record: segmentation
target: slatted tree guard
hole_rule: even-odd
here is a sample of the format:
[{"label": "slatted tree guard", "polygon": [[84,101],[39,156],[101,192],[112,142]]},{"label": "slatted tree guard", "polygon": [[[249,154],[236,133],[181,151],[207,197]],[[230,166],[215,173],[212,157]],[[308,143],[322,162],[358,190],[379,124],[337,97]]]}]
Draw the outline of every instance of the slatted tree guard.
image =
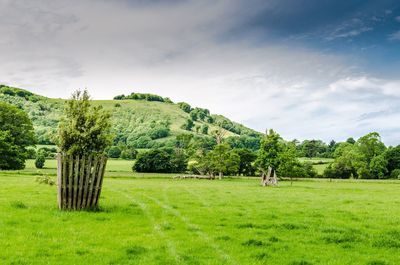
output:
[{"label": "slatted tree guard", "polygon": [[274,170],[270,167],[268,167],[268,170],[266,175],[264,171],[262,174],[261,179],[261,185],[264,186],[276,186],[278,182],[277,180],[276,171]]},{"label": "slatted tree guard", "polygon": [[57,172],[58,180],[58,205],[61,210],[70,210],[95,209],[97,208],[102,186],[107,160],[107,156],[103,155],[76,156],[68,155],[60,152],[57,156],[58,168]]}]

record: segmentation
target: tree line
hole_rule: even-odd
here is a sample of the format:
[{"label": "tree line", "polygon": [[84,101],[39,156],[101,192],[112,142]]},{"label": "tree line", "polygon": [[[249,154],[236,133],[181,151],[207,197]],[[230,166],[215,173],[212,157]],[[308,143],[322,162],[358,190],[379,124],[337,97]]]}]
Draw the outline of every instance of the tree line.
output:
[{"label": "tree line", "polygon": [[[170,136],[170,122],[161,112],[157,114],[157,120],[146,120],[144,115],[128,109],[121,110],[120,106],[115,106],[112,115],[116,116],[121,123],[109,128],[112,132],[112,139],[103,141],[113,143],[109,146],[103,146],[110,158],[137,159],[133,166],[133,170],[141,172],[189,172],[195,174],[205,174],[221,177],[225,175],[244,175],[249,176],[263,174],[270,167],[274,169],[280,177],[318,177],[317,173],[310,162],[301,162],[298,157],[321,157],[332,158],[333,162],[328,165],[321,177],[332,178],[355,178],[366,179],[377,178],[381,179],[390,178],[398,178],[400,171],[400,146],[392,147],[386,147],[378,133],[372,132],[358,139],[350,138],[343,142],[332,141],[327,144],[320,140],[286,141],[277,133],[271,130],[264,134],[243,130],[239,127],[241,135],[227,136],[225,126],[237,126],[229,121],[223,122],[223,118],[216,115],[210,116],[208,109],[192,108],[188,103],[180,102],[179,107],[190,115],[191,119],[199,120],[205,120],[209,117],[213,118],[214,125],[217,129],[204,135],[191,133],[182,133],[159,144],[156,140]],[[0,169],[19,169],[24,167],[24,163],[27,158],[39,157],[38,168],[42,164],[42,160],[51,156],[56,150],[49,150],[43,149],[36,153],[30,147],[40,142],[34,131],[31,119],[19,104],[33,104],[42,116],[51,111],[51,106],[41,104],[32,93],[22,90],[1,86],[2,99],[15,100],[16,106],[1,102],[0,109],[0,154],[2,158],[0,162]],[[137,151],[143,148],[151,149],[144,152]],[[109,118],[112,113],[108,113],[104,118]],[[93,113],[94,117],[98,117],[99,113]],[[69,144],[73,145],[73,136]],[[158,143],[150,146],[150,142]],[[86,143],[76,143],[81,146]],[[93,124],[94,131],[97,125]]]}]

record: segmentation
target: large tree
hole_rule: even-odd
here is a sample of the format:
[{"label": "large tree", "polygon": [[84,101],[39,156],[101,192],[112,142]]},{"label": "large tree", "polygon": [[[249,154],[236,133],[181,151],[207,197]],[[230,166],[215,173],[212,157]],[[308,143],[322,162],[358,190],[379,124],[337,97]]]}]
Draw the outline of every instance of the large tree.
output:
[{"label": "large tree", "polygon": [[27,114],[18,108],[8,104],[0,102],[0,169],[20,169],[24,168],[26,159],[28,155],[27,147],[35,144],[35,138],[32,123]]},{"label": "large tree", "polygon": [[368,163],[370,163],[372,159],[376,156],[383,154],[386,149],[385,145],[384,144],[381,140],[380,134],[376,132],[372,132],[364,136],[357,140],[356,144],[359,148],[360,152],[364,155]]},{"label": "large tree", "polygon": [[273,170],[277,170],[280,164],[279,154],[284,151],[284,144],[283,140],[280,135],[272,130],[270,130],[261,140],[261,145],[256,162],[256,165],[262,174],[266,174],[270,166]]},{"label": "large tree", "polygon": [[385,157],[387,160],[388,164],[387,168],[389,172],[390,173],[396,169],[399,169],[400,171],[400,145],[396,146],[398,147],[392,147],[388,149],[387,150],[385,153]]},{"label": "large tree", "polygon": [[211,162],[211,166],[215,172],[218,172],[219,176],[219,178],[222,178],[224,173],[228,174],[229,173],[237,173],[239,169],[240,159],[239,155],[238,154],[234,152],[228,144],[219,144],[215,146],[215,148],[209,154],[209,161]]},{"label": "large tree", "polygon": [[232,150],[239,156],[240,160],[239,166],[238,173],[243,175],[245,176],[249,176],[254,175],[255,172],[254,168],[253,163],[257,157],[255,153],[248,149],[244,148],[240,148]]}]

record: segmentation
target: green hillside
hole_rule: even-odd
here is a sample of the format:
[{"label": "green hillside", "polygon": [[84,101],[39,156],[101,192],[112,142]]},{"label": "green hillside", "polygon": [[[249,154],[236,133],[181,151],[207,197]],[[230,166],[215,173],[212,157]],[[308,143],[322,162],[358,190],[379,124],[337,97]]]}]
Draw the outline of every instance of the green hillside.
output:
[{"label": "green hillside", "polygon": [[[116,96],[114,100],[94,100],[93,105],[100,105],[112,113],[113,129],[115,136],[114,145],[123,145],[135,148],[153,148],[173,145],[177,135],[185,133],[210,141],[214,141],[213,132],[217,130],[223,131],[222,136],[233,142],[240,142],[252,145],[258,142],[259,133],[240,124],[231,121],[220,115],[209,114],[208,110],[196,108],[185,109],[186,103],[174,103],[170,100],[156,95],[132,93],[128,96]],[[37,134],[38,144],[54,144],[54,137],[63,109],[65,99],[57,99],[40,96],[23,89],[0,85],[0,100],[14,105],[26,111],[32,120]],[[193,123],[189,131],[186,125],[190,119]],[[195,115],[203,110],[205,114]]]}]

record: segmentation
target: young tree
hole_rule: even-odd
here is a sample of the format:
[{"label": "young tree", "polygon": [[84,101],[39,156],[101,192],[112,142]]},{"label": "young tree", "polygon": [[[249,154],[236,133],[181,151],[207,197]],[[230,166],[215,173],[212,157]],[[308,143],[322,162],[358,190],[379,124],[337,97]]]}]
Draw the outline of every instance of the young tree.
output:
[{"label": "young tree", "polygon": [[107,112],[103,111],[102,106],[92,107],[90,103],[90,97],[86,89],[84,92],[79,91],[73,92],[72,99],[66,102],[66,107],[64,111],[64,116],[59,124],[58,133],[58,144],[61,152],[72,155],[81,155],[93,153],[103,153],[106,147],[108,147],[112,142],[110,114]]},{"label": "young tree", "polygon": [[276,170],[279,175],[281,176],[290,177],[292,184],[292,178],[298,176],[300,172],[301,166],[300,162],[297,160],[296,155],[296,148],[294,144],[290,143],[287,143],[283,145],[283,150],[279,153],[277,158],[278,162],[278,166]]},{"label": "young tree", "polygon": [[23,111],[11,105],[0,102],[0,169],[6,170],[15,169],[20,169],[24,168],[26,159],[28,155],[27,147],[35,145],[35,137],[32,123],[27,114]]}]

